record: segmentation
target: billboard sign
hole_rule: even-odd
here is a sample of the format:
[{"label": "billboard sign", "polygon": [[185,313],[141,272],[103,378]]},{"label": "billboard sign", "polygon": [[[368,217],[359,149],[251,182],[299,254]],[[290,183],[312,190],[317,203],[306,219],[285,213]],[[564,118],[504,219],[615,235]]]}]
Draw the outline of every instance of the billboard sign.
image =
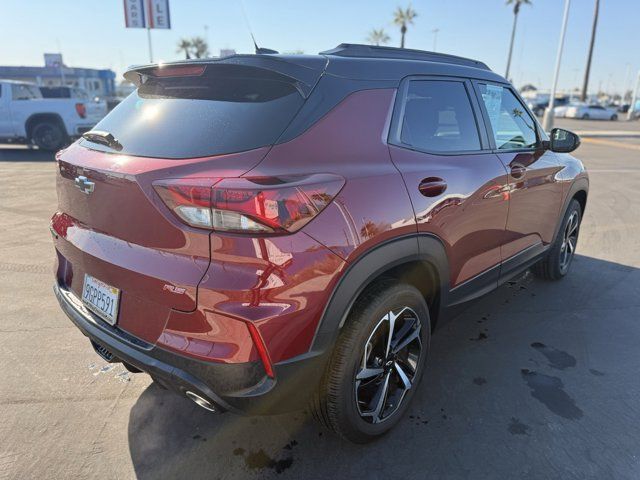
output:
[{"label": "billboard sign", "polygon": [[148,23],[147,28],[165,29],[170,29],[171,27],[170,23],[169,0],[147,0]]},{"label": "billboard sign", "polygon": [[169,7],[169,0],[123,0],[124,4],[125,22],[126,28],[171,29]]},{"label": "billboard sign", "polygon": [[63,65],[62,54],[58,53],[45,53],[44,56],[45,66],[51,68],[61,68]]},{"label": "billboard sign", "polygon": [[124,2],[125,24],[126,28],[146,28],[145,10],[143,0],[123,0]]}]

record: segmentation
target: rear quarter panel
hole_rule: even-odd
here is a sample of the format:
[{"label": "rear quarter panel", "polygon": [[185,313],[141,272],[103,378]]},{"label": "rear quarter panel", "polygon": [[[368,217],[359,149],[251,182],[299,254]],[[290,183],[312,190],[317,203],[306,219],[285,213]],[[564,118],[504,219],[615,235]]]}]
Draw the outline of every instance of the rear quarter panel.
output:
[{"label": "rear quarter panel", "polygon": [[374,89],[355,92],[345,99],[307,131],[289,142],[274,146],[262,162],[245,176],[269,176],[320,173],[340,174],[346,181],[344,187],[330,205],[300,231],[292,235],[251,239],[215,233],[211,235],[212,263],[199,289],[199,305],[212,311],[255,323],[269,350],[272,361],[277,362],[306,353],[309,349],[320,318],[335,286],[348,264],[376,245],[388,239],[416,232],[414,213],[402,178],[390,159],[386,136],[395,89]]}]

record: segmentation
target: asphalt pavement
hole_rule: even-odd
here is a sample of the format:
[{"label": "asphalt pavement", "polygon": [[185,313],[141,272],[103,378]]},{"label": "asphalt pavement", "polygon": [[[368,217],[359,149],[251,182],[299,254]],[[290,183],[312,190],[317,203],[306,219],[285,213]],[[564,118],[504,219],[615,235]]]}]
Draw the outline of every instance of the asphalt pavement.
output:
[{"label": "asphalt pavement", "polygon": [[209,414],[187,400],[153,385],[145,374],[128,374],[121,365],[109,365],[94,353],[87,340],[61,312],[51,291],[53,254],[47,223],[56,206],[53,163],[49,154],[22,148],[0,148],[0,306],[0,415],[0,479],[55,478],[143,478],[235,478],[489,478],[638,479],[640,475],[640,211],[640,139],[587,137],[575,155],[583,160],[591,174],[591,191],[571,275],[559,282],[543,282],[527,274],[483,298],[434,334],[428,368],[409,412],[394,431],[376,443],[361,447],[345,443],[315,425],[305,413],[255,418]]}]

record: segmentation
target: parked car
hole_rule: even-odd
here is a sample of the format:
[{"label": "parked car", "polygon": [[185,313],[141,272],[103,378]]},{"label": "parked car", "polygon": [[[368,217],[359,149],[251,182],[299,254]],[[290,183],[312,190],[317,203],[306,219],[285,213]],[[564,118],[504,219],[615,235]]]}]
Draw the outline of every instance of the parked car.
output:
[{"label": "parked car", "polygon": [[574,107],[578,107],[584,105],[583,103],[579,102],[573,102],[560,106],[554,107],[554,117],[558,118],[562,118],[566,117],[567,112],[569,108]]},{"label": "parked car", "polygon": [[496,288],[530,267],[540,277],[557,280],[569,273],[587,200],[588,178],[582,163],[569,154],[580,144],[577,135],[555,128],[549,139],[511,84],[483,63],[454,56],[403,49],[344,44],[315,56],[258,54],[135,67],[125,74],[138,88],[81,140],[58,154],[58,210],[50,221],[56,254],[54,290],[61,307],[106,362],[120,362],[132,372],[147,372],[155,382],[188,398],[207,410],[262,414],[309,407],[320,422],[349,441],[368,442],[387,432],[405,413],[423,375],[434,328],[445,323],[461,305]]},{"label": "parked car", "polygon": [[568,118],[593,119],[606,120],[610,120],[614,121],[618,119],[617,109],[605,107],[597,104],[590,104],[588,105],[579,105],[568,107],[565,116]]},{"label": "parked car", "polygon": [[[534,113],[537,117],[542,117],[549,105],[549,98],[542,100],[536,100],[528,102],[528,106]],[[562,97],[556,97],[554,104],[554,113],[556,108],[561,107],[568,105],[570,101],[569,97],[560,96]]]},{"label": "parked car", "polygon": [[33,143],[45,150],[57,150],[74,138],[89,130],[102,118],[103,114],[97,114],[92,107],[91,102],[73,98],[67,99],[44,99],[38,87],[29,83],[4,80],[0,80],[0,141],[15,143]]},{"label": "parked car", "polygon": [[630,105],[629,103],[626,103],[618,105],[617,110],[620,113],[627,113],[630,107]]}]

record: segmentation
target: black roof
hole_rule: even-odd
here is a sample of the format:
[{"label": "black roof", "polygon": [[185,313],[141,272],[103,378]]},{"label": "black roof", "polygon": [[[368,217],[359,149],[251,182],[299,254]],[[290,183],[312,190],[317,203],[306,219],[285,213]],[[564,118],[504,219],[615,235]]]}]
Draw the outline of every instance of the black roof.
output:
[{"label": "black roof", "polygon": [[354,44],[341,44],[337,48],[319,53],[327,57],[329,62],[325,72],[334,75],[353,79],[368,80],[381,80],[398,81],[407,76],[414,75],[455,76],[503,83],[507,83],[503,77],[491,71],[485,63],[475,60],[446,54],[417,50]]},{"label": "black roof", "polygon": [[[277,54],[237,54],[220,58],[195,59],[170,62],[163,65],[208,64],[227,64],[250,65],[274,70],[302,81],[310,87],[314,84],[317,76],[323,72],[330,75],[357,80],[384,81],[397,82],[406,76],[415,75],[441,75],[480,79],[493,82],[507,83],[503,77],[491,71],[485,63],[476,60],[445,54],[418,50],[343,43],[333,49],[321,52],[317,55]],[[125,77],[135,82],[136,74],[158,67],[158,65],[141,65],[129,67]]]},{"label": "black roof", "polygon": [[327,51],[320,52],[321,55],[329,55],[347,57],[412,60],[436,62],[468,66],[488,70],[490,70],[488,66],[482,62],[475,60],[447,54],[418,50],[392,47],[342,43],[335,48]]}]

